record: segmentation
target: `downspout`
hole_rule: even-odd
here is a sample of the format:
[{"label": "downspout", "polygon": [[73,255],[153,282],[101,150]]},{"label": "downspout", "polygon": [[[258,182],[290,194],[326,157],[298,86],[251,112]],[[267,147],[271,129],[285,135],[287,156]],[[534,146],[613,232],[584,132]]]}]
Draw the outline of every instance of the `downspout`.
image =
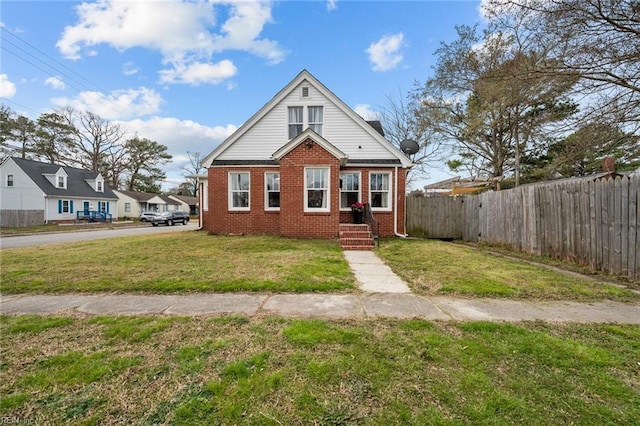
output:
[{"label": "downspout", "polygon": [[198,211],[199,219],[199,226],[197,230],[199,231],[203,229],[203,213],[204,209],[203,200],[204,199],[203,194],[203,190],[204,186],[202,182],[199,182],[199,195],[198,193],[199,199],[199,207]]},{"label": "downspout", "polygon": [[398,188],[399,184],[398,177],[398,166],[395,166],[395,181],[394,190],[395,194],[394,195],[395,200],[394,217],[394,235],[398,237],[405,238],[409,236],[406,234],[402,234],[398,233]]}]

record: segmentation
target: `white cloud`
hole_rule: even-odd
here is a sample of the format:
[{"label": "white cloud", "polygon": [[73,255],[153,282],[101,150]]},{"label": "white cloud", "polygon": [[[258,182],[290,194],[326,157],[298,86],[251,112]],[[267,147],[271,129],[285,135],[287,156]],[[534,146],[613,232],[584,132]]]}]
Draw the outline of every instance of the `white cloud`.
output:
[{"label": "white cloud", "polygon": [[359,104],[355,106],[354,111],[366,120],[380,120],[380,115],[377,111],[372,110],[369,104]]},{"label": "white cloud", "polygon": [[403,41],[404,35],[401,33],[383,37],[376,42],[372,43],[366,51],[369,55],[369,60],[372,62],[374,71],[386,71],[394,68],[402,61],[403,56],[400,50],[403,46]]},{"label": "white cloud", "polygon": [[10,81],[7,74],[0,74],[0,97],[2,98],[11,99],[16,93],[16,88],[15,84]]},{"label": "white cloud", "polygon": [[128,76],[138,74],[139,70],[135,65],[133,62],[127,62],[123,64],[122,69],[123,74]]},{"label": "white cloud", "polygon": [[143,116],[153,114],[158,112],[163,101],[161,96],[154,90],[143,87],[137,89],[117,90],[105,95],[101,92],[89,91],[79,93],[75,98],[55,98],[50,101],[55,105],[60,106],[70,106],[81,111],[90,111],[108,120],[126,119],[135,116]]},{"label": "white cloud", "polygon": [[[66,27],[56,45],[65,58],[78,59],[95,45],[106,44],[121,50],[137,47],[160,51],[163,56],[163,62],[172,68],[165,71],[171,76],[168,81],[191,83],[195,76],[180,76],[176,71],[192,72],[196,69],[206,69],[202,65],[216,66],[211,63],[213,55],[228,50],[240,50],[264,58],[270,63],[280,63],[284,58],[285,54],[276,41],[260,38],[264,25],[271,22],[271,3],[264,1],[244,1],[222,0],[214,2],[185,2],[177,0],[152,1],[126,1],[105,0],[93,3],[83,3],[76,7],[78,22],[74,25]],[[229,18],[216,30],[216,13],[226,13]],[[220,83],[218,78],[204,78],[201,82]],[[228,72],[222,75],[230,76]]]},{"label": "white cloud", "polygon": [[166,146],[168,151],[173,157],[172,162],[162,167],[166,174],[165,188],[175,186],[184,181],[182,168],[188,163],[187,151],[194,153],[199,152],[204,156],[208,154],[225,139],[237,130],[237,126],[231,124],[211,127],[189,120],[180,120],[176,118],[155,116],[147,120],[137,119],[129,121],[122,121],[116,122],[128,130],[130,137],[136,136],[149,139]]},{"label": "white cloud", "polygon": [[60,77],[56,76],[52,77],[50,77],[45,80],[45,84],[46,84],[57,90],[63,90],[67,87],[66,86],[64,82]]},{"label": "white cloud", "polygon": [[328,0],[327,3],[327,10],[330,11],[335,10],[337,7],[337,0]]},{"label": "white cloud", "polygon": [[235,75],[238,70],[230,60],[223,60],[216,64],[206,63],[177,64],[173,69],[160,71],[160,82],[165,83],[184,83],[192,85],[198,85],[204,83],[217,84]]}]

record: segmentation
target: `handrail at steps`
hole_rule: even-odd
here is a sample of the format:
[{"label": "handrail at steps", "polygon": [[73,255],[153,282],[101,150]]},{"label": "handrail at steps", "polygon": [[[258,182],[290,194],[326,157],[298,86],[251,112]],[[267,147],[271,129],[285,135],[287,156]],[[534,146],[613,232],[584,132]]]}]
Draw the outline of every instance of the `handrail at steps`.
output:
[{"label": "handrail at steps", "polygon": [[374,241],[378,248],[380,243],[379,238],[379,223],[374,217],[369,203],[364,203],[364,222],[369,225],[372,233]]}]

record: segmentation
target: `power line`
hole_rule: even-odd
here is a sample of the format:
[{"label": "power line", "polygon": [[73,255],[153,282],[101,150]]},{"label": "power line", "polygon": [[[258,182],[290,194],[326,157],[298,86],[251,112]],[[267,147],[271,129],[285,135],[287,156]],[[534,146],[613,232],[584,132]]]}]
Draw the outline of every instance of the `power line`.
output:
[{"label": "power line", "polygon": [[[7,34],[23,43],[43,56],[86,82],[91,86],[105,92],[106,90],[69,67],[49,55],[27,41],[10,32],[5,27],[1,27],[5,35]],[[6,39],[4,40],[52,69],[60,74],[64,75],[71,80],[78,81],[64,72],[58,69],[54,66],[45,62],[45,61],[30,53],[13,42]],[[90,88],[83,83],[77,82],[85,87]]]}]

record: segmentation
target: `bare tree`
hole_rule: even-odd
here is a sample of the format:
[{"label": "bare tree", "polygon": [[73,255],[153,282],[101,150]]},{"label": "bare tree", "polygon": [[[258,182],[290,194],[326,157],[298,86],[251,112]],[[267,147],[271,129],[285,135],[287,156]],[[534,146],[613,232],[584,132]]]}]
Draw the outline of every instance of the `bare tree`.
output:
[{"label": "bare tree", "polygon": [[497,26],[511,32],[517,22],[519,32],[535,40],[540,49],[544,49],[550,57],[554,59],[553,65],[544,70],[548,73],[572,73],[580,76],[580,85],[576,87],[576,93],[586,98],[582,104],[588,104],[590,108],[584,108],[586,119],[604,121],[611,123],[622,123],[636,131],[640,125],[640,51],[640,3],[635,0],[489,0],[484,9],[486,15]]},{"label": "bare tree", "polygon": [[460,37],[452,43],[442,43],[436,54],[438,58],[434,76],[426,81],[425,86],[416,88],[414,95],[417,117],[433,130],[435,137],[440,138],[443,145],[449,145],[457,156],[447,164],[457,170],[475,170],[476,176],[497,177],[513,173],[518,183],[521,152],[527,149],[554,123],[565,118],[575,111],[575,106],[562,98],[576,81],[571,75],[547,75],[537,72],[548,64],[543,52],[536,51],[525,39],[489,28],[479,35],[476,27],[460,26],[456,28]]},{"label": "bare tree", "polygon": [[190,195],[197,196],[198,184],[198,179],[195,177],[205,171],[205,169],[201,164],[203,157],[200,152],[194,152],[194,153],[187,151],[188,161],[183,167],[182,169],[184,173],[183,174],[189,184]]},{"label": "bare tree", "polygon": [[380,110],[381,120],[386,139],[399,149],[402,141],[409,139],[415,141],[419,147],[418,152],[410,156],[414,164],[407,177],[408,184],[420,179],[428,177],[431,166],[442,159],[440,148],[440,140],[433,137],[433,130],[423,121],[418,119],[414,112],[416,107],[412,105],[413,99],[406,99],[399,93],[397,96],[386,95],[386,104]]},{"label": "bare tree", "polygon": [[75,138],[75,149],[78,154],[76,161],[82,168],[98,172],[105,172],[104,167],[108,167],[107,157],[112,153],[117,151],[123,149],[122,143],[125,136],[125,131],[120,125],[112,123],[91,112],[80,112],[68,107],[60,110],[60,114],[66,119],[68,124],[76,129]]}]

